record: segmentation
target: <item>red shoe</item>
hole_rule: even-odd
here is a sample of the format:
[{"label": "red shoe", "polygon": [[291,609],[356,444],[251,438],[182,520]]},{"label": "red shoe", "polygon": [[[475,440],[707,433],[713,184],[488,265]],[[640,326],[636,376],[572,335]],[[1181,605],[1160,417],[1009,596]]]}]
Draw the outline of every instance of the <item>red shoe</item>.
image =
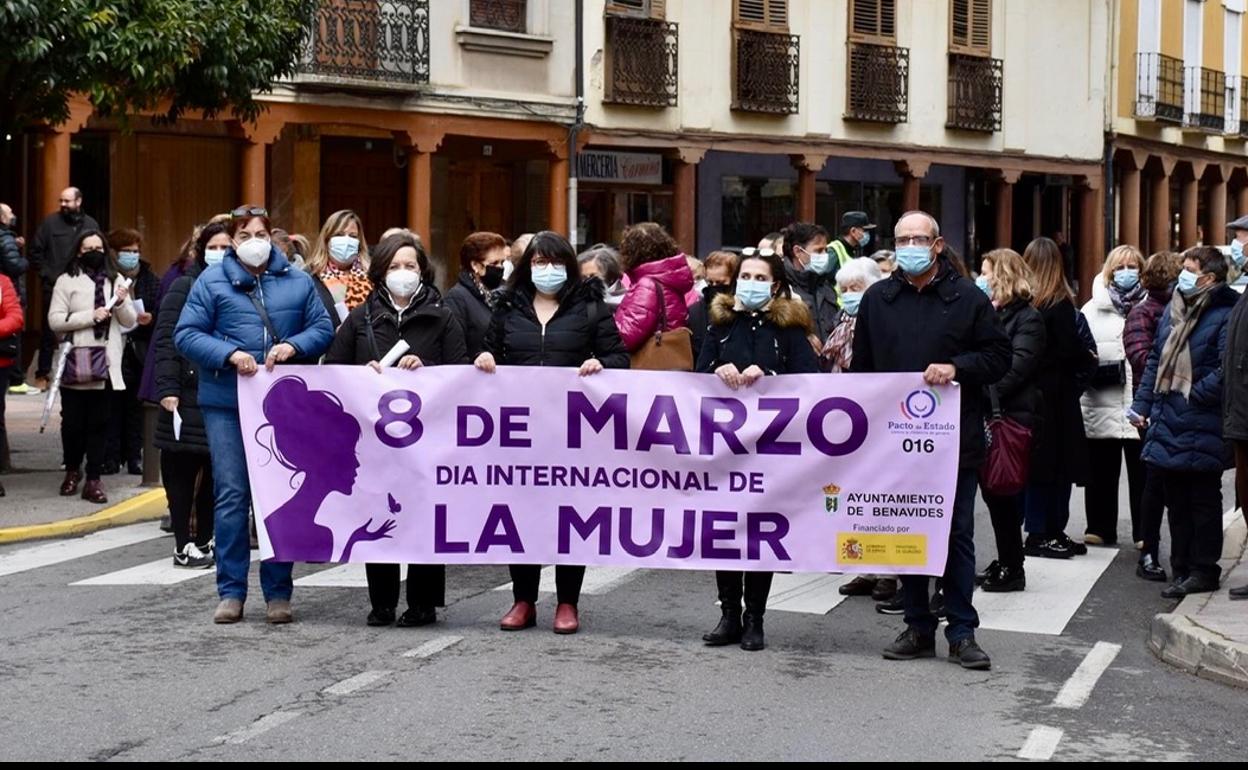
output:
[{"label": "red shoe", "polygon": [[82,499],[98,504],[108,503],[108,499],[103,489],[101,480],[87,480],[82,493]]},{"label": "red shoe", "polygon": [[81,472],[76,469],[67,471],[60,489],[60,496],[72,496],[77,494],[82,477]]},{"label": "red shoe", "polygon": [[579,629],[579,623],[577,607],[575,605],[563,603],[557,606],[553,631],[558,634],[575,634]]},{"label": "red shoe", "polygon": [[517,631],[536,626],[536,609],[534,604],[530,602],[518,601],[501,620],[500,625],[501,630],[508,631]]}]

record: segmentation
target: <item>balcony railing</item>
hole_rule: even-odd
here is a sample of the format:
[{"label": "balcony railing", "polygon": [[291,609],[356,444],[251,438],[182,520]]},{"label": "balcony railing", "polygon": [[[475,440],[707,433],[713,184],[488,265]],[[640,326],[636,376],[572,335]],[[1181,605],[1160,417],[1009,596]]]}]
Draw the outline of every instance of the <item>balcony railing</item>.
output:
[{"label": "balcony railing", "polygon": [[606,76],[604,101],[608,103],[662,108],[677,105],[678,93],[678,24],[655,19],[619,16],[606,16],[605,72]]},{"label": "balcony railing", "polygon": [[892,46],[855,42],[848,42],[847,101],[845,118],[886,123],[906,122],[908,114],[908,81],[909,49]]},{"label": "balcony railing", "polygon": [[955,53],[949,53],[947,127],[989,133],[1000,130],[1002,111],[1003,60]]},{"label": "balcony railing", "polygon": [[429,33],[429,0],[322,0],[318,8],[299,70],[303,73],[332,79],[417,84],[428,83],[430,70]]},{"label": "balcony railing", "polygon": [[1187,85],[1193,95],[1192,109],[1186,116],[1185,125],[1210,131],[1224,132],[1226,125],[1225,113],[1227,101],[1227,87],[1225,75],[1219,71],[1202,67],[1188,67],[1187,72]]},{"label": "balcony railing", "polygon": [[739,28],[734,30],[733,110],[774,114],[796,114],[799,108],[799,80],[800,40],[798,36],[780,32],[770,32]]},{"label": "balcony railing", "polygon": [[1135,113],[1136,117],[1178,123],[1183,123],[1185,111],[1185,80],[1183,64],[1181,60],[1158,53],[1139,53],[1137,57],[1137,95]]},{"label": "balcony railing", "polygon": [[527,0],[469,0],[469,22],[472,27],[490,28],[509,32],[522,33],[526,32]]}]

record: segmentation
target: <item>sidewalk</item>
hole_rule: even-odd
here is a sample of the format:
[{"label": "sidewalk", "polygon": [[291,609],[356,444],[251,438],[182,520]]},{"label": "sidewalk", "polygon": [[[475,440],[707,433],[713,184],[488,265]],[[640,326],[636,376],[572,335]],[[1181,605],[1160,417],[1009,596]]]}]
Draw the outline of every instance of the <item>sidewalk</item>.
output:
[{"label": "sidewalk", "polygon": [[1241,514],[1236,510],[1232,523],[1226,530],[1224,544],[1222,586],[1217,592],[1190,596],[1184,599],[1172,613],[1155,615],[1150,631],[1149,648],[1163,661],[1201,677],[1248,689],[1248,601],[1231,601],[1227,589],[1248,583],[1248,561],[1245,557],[1245,547],[1248,542],[1248,529]]},{"label": "sidewalk", "polygon": [[108,526],[159,518],[166,511],[163,490],[141,486],[141,477],[123,473],[102,477],[109,503],[102,505],[90,503],[78,497],[61,497],[58,490],[63,478],[58,402],[45,433],[39,434],[39,422],[46,394],[12,395],[6,396],[6,420],[13,470],[0,476],[7,493],[0,501],[0,543],[83,534]]}]

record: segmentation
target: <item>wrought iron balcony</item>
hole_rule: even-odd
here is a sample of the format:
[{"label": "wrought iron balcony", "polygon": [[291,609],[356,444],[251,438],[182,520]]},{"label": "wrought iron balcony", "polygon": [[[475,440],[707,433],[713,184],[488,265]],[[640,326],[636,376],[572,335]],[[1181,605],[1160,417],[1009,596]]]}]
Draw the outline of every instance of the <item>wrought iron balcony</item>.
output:
[{"label": "wrought iron balcony", "polygon": [[652,107],[676,106],[678,97],[678,24],[656,19],[610,15],[606,17],[605,78],[604,102],[616,104]]},{"label": "wrought iron balcony", "polygon": [[469,0],[469,24],[473,27],[487,28],[510,32],[521,33],[526,32],[527,0]]},{"label": "wrought iron balcony", "polygon": [[1002,105],[1003,61],[998,59],[954,53],[950,53],[948,68],[948,90],[947,127],[988,133],[999,131],[1001,127]]},{"label": "wrought iron balcony", "polygon": [[1135,111],[1136,117],[1176,123],[1183,123],[1185,111],[1185,77],[1183,64],[1181,60],[1158,53],[1139,53],[1137,57],[1137,97]]},{"label": "wrought iron balcony", "polygon": [[783,33],[734,28],[733,110],[774,114],[796,114],[799,109],[799,78],[800,44],[799,36]]},{"label": "wrought iron balcony", "polygon": [[430,71],[429,30],[429,0],[321,0],[306,45],[300,71],[317,79],[402,84],[428,84]]},{"label": "wrought iron balcony", "polygon": [[908,79],[909,49],[892,46],[855,42],[848,42],[847,99],[845,118],[886,123],[904,123],[908,116]]},{"label": "wrought iron balcony", "polygon": [[1186,114],[1185,125],[1210,131],[1223,132],[1226,127],[1225,111],[1227,100],[1227,85],[1224,73],[1204,67],[1188,67],[1187,72],[1187,87],[1194,96],[1198,95],[1199,101],[1191,105],[1197,109]]}]

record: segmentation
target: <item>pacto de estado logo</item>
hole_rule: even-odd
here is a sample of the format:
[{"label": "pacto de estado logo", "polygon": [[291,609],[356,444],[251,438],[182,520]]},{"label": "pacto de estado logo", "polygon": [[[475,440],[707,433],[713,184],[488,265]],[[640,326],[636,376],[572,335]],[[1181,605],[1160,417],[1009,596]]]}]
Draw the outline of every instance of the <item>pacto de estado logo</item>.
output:
[{"label": "pacto de estado logo", "polygon": [[903,415],[909,419],[918,420],[924,420],[934,415],[941,402],[938,394],[932,390],[926,389],[920,389],[910,392],[900,405]]}]

